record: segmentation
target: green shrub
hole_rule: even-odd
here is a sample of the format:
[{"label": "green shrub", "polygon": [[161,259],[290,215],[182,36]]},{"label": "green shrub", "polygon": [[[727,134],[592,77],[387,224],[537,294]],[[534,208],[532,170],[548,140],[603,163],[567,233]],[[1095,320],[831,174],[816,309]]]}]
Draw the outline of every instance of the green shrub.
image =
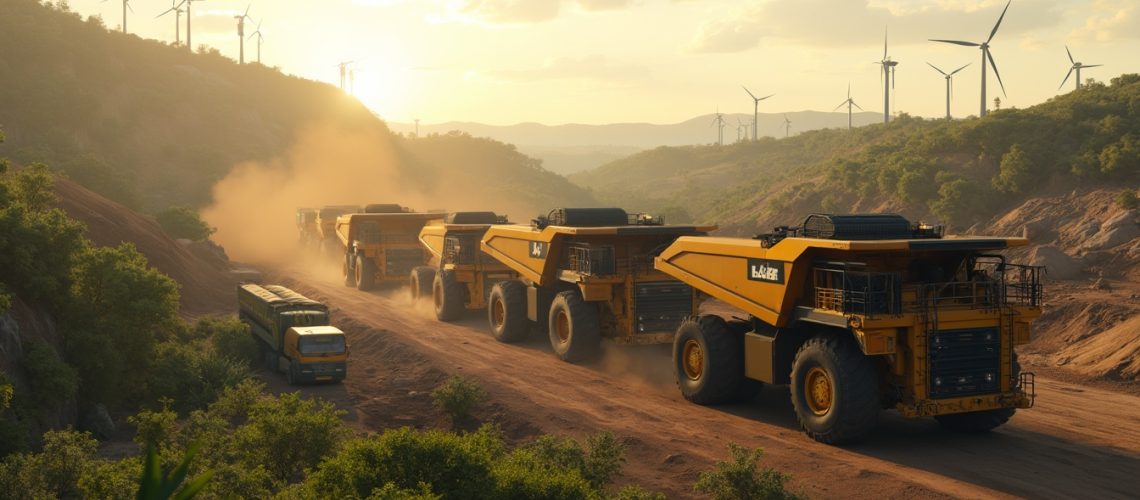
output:
[{"label": "green shrub", "polygon": [[620,490],[614,495],[610,497],[613,500],[666,500],[667,497],[662,493],[646,491],[638,485],[627,485]]},{"label": "green shrub", "polygon": [[203,338],[208,338],[215,353],[250,363],[258,363],[260,356],[260,345],[250,332],[248,325],[233,317],[209,317],[198,320],[193,329]]},{"label": "green shrub", "polygon": [[177,239],[188,239],[194,241],[201,241],[206,239],[217,230],[209,227],[200,217],[196,211],[187,207],[171,207],[157,214],[156,220],[169,237]]},{"label": "green shrub", "polygon": [[40,409],[51,409],[74,395],[77,388],[77,379],[75,370],[70,366],[60,359],[54,348],[41,340],[33,340],[27,343],[21,364],[28,378],[30,400]]},{"label": "green shrub", "polygon": [[1132,189],[1123,189],[1117,196],[1115,200],[1117,205],[1122,208],[1128,210],[1134,209],[1140,206],[1140,199],[1138,199],[1136,190]]},{"label": "green shrub", "polygon": [[134,498],[138,489],[138,479],[142,472],[142,461],[135,457],[116,460],[95,460],[80,476],[77,483],[77,487],[81,498],[116,499]]},{"label": "green shrub", "polygon": [[342,443],[349,435],[340,418],[346,412],[337,409],[330,403],[302,399],[299,393],[287,393],[275,398],[269,397],[262,398],[249,407],[248,422],[234,431],[235,450],[241,463],[249,467],[264,465],[275,479],[288,482],[298,478],[305,469],[315,467],[323,457],[335,454]]},{"label": "green shrub", "polygon": [[472,409],[487,400],[488,394],[483,388],[474,382],[470,382],[459,375],[454,375],[442,385],[434,390],[431,394],[435,405],[449,415],[454,425],[458,424],[469,417]]},{"label": "green shrub", "polygon": [[92,467],[94,454],[97,447],[97,441],[88,434],[71,430],[47,431],[43,436],[43,451],[35,454],[20,453],[7,457],[0,466],[0,492],[19,492],[19,496],[26,498],[45,498],[78,497],[77,485],[80,477]]},{"label": "green shrub", "polygon": [[168,398],[174,401],[172,408],[183,414],[196,409],[204,409],[221,395],[225,389],[249,379],[251,372],[249,364],[205,348],[199,343],[185,344],[171,341],[161,343],[155,348],[154,365],[162,368],[153,372],[147,383],[147,393],[150,400]]},{"label": "green shrub", "polygon": [[502,447],[501,436],[492,428],[485,426],[475,433],[462,435],[435,430],[419,431],[408,428],[388,430],[380,434],[349,442],[340,452],[324,461],[307,479],[309,490],[313,497],[330,498],[366,498],[376,490],[388,488],[389,483],[402,490],[417,490],[428,484],[432,492],[444,498],[486,498],[492,496],[496,482],[491,472],[491,462]]},{"label": "green shrub", "polygon": [[169,445],[176,431],[177,419],[177,413],[169,409],[169,400],[164,400],[162,409],[158,411],[144,410],[133,416],[128,417],[128,422],[136,427],[134,440],[142,447],[152,443],[161,449]]},{"label": "green shrub", "polygon": [[715,500],[776,499],[799,499],[801,495],[787,490],[785,484],[790,476],[770,468],[757,469],[764,450],[757,448],[752,451],[730,442],[728,448],[732,456],[731,460],[718,462],[715,470],[702,472],[693,490],[709,495]]}]

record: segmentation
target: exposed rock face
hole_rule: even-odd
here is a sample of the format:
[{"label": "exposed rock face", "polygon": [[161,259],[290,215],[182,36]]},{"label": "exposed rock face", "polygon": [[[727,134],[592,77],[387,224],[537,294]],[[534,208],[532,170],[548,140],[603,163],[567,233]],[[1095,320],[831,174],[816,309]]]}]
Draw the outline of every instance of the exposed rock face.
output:
[{"label": "exposed rock face", "polygon": [[1051,245],[1043,245],[1035,248],[1030,252],[1029,261],[1032,265],[1041,265],[1046,266],[1047,271],[1047,275],[1050,279],[1061,280],[1075,279],[1081,277],[1082,273],[1082,268],[1081,263],[1058,248]]},{"label": "exposed rock face", "polygon": [[[62,357],[62,337],[52,317],[43,309],[30,306],[17,298],[12,303],[11,311],[0,317],[0,368],[14,387],[18,394],[29,390],[29,384],[21,364],[24,356],[26,342],[33,340],[42,341],[53,347],[58,356]],[[43,412],[35,422],[29,422],[33,427],[33,434],[37,435],[44,430],[64,428],[75,424],[78,418],[77,397],[73,395],[58,404],[53,410]]]}]

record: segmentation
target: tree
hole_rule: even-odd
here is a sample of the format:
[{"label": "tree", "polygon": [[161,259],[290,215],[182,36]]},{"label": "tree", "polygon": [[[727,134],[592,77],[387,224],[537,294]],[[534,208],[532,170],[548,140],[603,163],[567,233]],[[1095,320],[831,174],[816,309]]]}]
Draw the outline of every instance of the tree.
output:
[{"label": "tree", "polygon": [[287,482],[298,478],[305,469],[315,467],[323,457],[335,454],[349,433],[339,418],[347,412],[337,409],[331,403],[302,399],[299,393],[288,393],[275,398],[262,398],[249,409],[249,422],[235,430],[234,439],[241,463],[248,467],[264,465],[276,479]]},{"label": "tree", "polygon": [[732,460],[718,462],[714,470],[702,472],[694,487],[696,491],[707,494],[715,500],[723,500],[796,499],[802,496],[786,489],[788,475],[770,468],[758,469],[758,465],[764,451],[760,448],[750,450],[730,442],[728,446]]},{"label": "tree", "polygon": [[1020,144],[1015,144],[1001,157],[999,172],[992,180],[993,187],[1000,191],[1011,193],[1018,193],[1025,192],[1040,180],[1041,173],[1034,174],[1029,156]]},{"label": "tree", "polygon": [[217,230],[208,226],[200,217],[196,211],[187,207],[171,207],[157,214],[156,220],[163,229],[171,238],[180,239],[188,239],[194,241],[201,241],[206,239]]}]

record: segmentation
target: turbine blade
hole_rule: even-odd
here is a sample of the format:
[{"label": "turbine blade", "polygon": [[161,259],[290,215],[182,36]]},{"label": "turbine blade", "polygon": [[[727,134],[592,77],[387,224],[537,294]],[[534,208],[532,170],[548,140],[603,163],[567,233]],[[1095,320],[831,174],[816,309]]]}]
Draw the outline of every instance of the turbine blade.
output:
[{"label": "turbine blade", "polygon": [[858,108],[862,111],[864,111],[864,109],[859,106],[859,105],[852,100],[851,103],[853,105],[857,108]]},{"label": "turbine blade", "polygon": [[833,109],[833,112],[838,110],[848,103],[848,101],[842,101],[838,106]]},{"label": "turbine blade", "polygon": [[883,59],[885,60],[887,57],[888,51],[887,46],[887,42],[888,34],[887,29],[885,26],[884,33],[884,48]]},{"label": "turbine blade", "polygon": [[1070,60],[1071,64],[1076,64],[1074,58],[1073,58],[1069,49],[1066,44],[1066,46],[1065,46],[1068,57]]},{"label": "turbine blade", "polygon": [[945,73],[945,72],[928,62],[927,63],[928,65],[940,73],[945,76],[950,76]]},{"label": "turbine blade", "polygon": [[955,44],[964,46],[977,47],[981,45],[977,43],[972,42],[952,40],[934,39],[929,39],[929,41],[933,41],[938,42]]},{"label": "turbine blade", "polygon": [[964,69],[973,63],[969,63],[951,72],[949,76],[951,76]]},{"label": "turbine blade", "polygon": [[124,3],[128,10],[132,13],[134,13],[133,8],[129,3],[129,1],[125,2]]},{"label": "turbine blade", "polygon": [[1082,65],[1082,68],[1086,68],[1099,67],[1104,65],[1102,64],[1096,64],[1094,65]]},{"label": "turbine blade", "polygon": [[176,7],[171,7],[171,8],[165,11],[164,11],[155,17],[155,19],[162,17],[167,14],[174,11]]},{"label": "turbine blade", "polygon": [[996,76],[999,81],[999,85],[1001,88],[1004,96],[1008,97],[1004,88],[1004,85],[1000,76],[1000,74],[993,57],[989,50],[986,50],[985,53]]},{"label": "turbine blade", "polygon": [[1060,85],[1059,84],[1058,90],[1059,90],[1064,86],[1068,79],[1072,74],[1075,68],[1071,66],[1068,72]]},{"label": "turbine blade", "polygon": [[749,94],[752,99],[756,100],[756,98],[754,94],[749,91],[746,87],[742,86],[743,89]]},{"label": "turbine blade", "polygon": [[251,7],[251,4],[247,4],[247,8],[245,10],[243,14],[243,17],[248,17],[248,13]]},{"label": "turbine blade", "polygon": [[775,95],[773,94],[766,96],[762,98],[758,99],[758,101],[761,101],[769,98]]},{"label": "turbine blade", "polygon": [[847,98],[850,99],[850,82],[848,85],[847,94]]},{"label": "turbine blade", "polygon": [[890,69],[891,81],[891,88],[894,89],[895,87],[895,83],[897,71],[893,68]]},{"label": "turbine blade", "polygon": [[1009,0],[993,29],[986,43],[988,44],[993,38],[996,34],[1007,10],[1010,5],[1012,0]]}]

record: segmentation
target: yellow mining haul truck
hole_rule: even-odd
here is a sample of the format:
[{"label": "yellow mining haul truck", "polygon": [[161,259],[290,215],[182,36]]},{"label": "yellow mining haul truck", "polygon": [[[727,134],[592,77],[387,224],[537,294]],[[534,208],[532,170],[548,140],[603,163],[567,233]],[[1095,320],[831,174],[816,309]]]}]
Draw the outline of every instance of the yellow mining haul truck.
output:
[{"label": "yellow mining haul truck", "polygon": [[627,344],[671,343],[677,325],[699,308],[699,294],[690,287],[653,268],[653,257],[681,235],[704,235],[716,226],[664,225],[663,221],[641,214],[632,215],[619,208],[567,208],[554,210],[529,225],[495,225],[487,229],[481,243],[482,250],[517,273],[520,278],[497,283],[493,286],[488,299],[488,316],[495,338],[503,340],[516,340],[526,336],[532,321],[547,330],[554,353],[562,360],[575,362],[597,355],[602,337]]},{"label": "yellow mining haul truck", "polygon": [[440,321],[453,321],[459,318],[465,310],[485,310],[493,283],[517,278],[517,273],[480,250],[480,241],[487,230],[495,224],[508,224],[506,217],[490,212],[458,212],[449,214],[443,221],[435,221],[420,230],[419,239],[432,254],[430,265],[415,267],[409,280],[412,300],[431,297],[435,314]]},{"label": "yellow mining haul truck", "polygon": [[316,238],[312,245],[316,251],[324,255],[339,257],[340,246],[335,230],[337,220],[341,215],[362,212],[361,207],[357,205],[327,205],[317,210],[315,221],[316,230],[315,234]]},{"label": "yellow mining haul truck", "polygon": [[317,222],[316,222],[318,210],[311,208],[298,208],[296,211],[296,224],[298,231],[298,236],[299,246],[304,249],[312,247],[319,239],[319,234],[317,230]]},{"label": "yellow mining haul truck", "polygon": [[345,285],[364,290],[373,289],[377,283],[405,283],[412,269],[429,261],[432,255],[418,242],[418,234],[424,225],[434,220],[441,220],[446,215],[441,213],[417,213],[398,205],[372,205],[373,213],[354,213],[339,217],[336,224],[336,234],[344,250],[343,271]]},{"label": "yellow mining haul truck", "polygon": [[345,378],[348,350],[344,333],[335,327],[329,325],[329,315],[327,306],[284,287],[275,285],[244,284],[238,287],[239,317],[242,322],[247,324],[260,345],[266,366],[273,371],[285,372],[290,384],[325,381],[340,382]]},{"label": "yellow mining haul truck", "polygon": [[677,383],[685,398],[699,404],[714,404],[745,396],[761,383],[790,384],[792,402],[802,428],[818,442],[841,443],[857,440],[872,429],[881,408],[894,408],[907,417],[933,416],[948,429],[983,432],[1005,423],[1018,408],[1031,408],[1035,396],[1032,373],[1021,373],[1014,347],[1029,342],[1031,322],[1041,314],[1042,292],[1039,267],[1012,264],[996,251],[1028,244],[1024,238],[942,237],[940,227],[913,225],[901,216],[890,214],[842,215],[814,214],[799,228],[780,227],[773,233],[750,238],[680,238],[656,258],[656,268],[751,315],[748,320],[727,321],[715,316],[700,316],[681,325],[674,342],[673,361]]}]

